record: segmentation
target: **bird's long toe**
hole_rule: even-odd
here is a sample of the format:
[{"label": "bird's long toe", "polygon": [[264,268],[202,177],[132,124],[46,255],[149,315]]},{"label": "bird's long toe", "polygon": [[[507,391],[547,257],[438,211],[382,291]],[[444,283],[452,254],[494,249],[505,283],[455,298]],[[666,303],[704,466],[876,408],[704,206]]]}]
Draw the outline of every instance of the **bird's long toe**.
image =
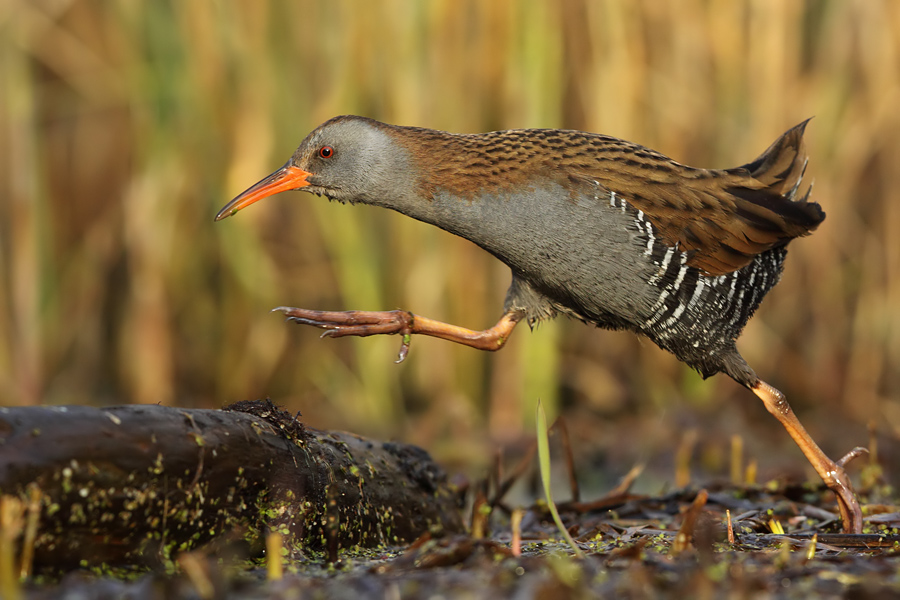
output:
[{"label": "bird's long toe", "polygon": [[322,311],[290,307],[279,307],[272,310],[282,312],[290,321],[300,324],[313,326],[327,330],[322,337],[364,336],[387,334],[399,334],[408,333],[411,324],[412,316],[405,311]]},{"label": "bird's long toe", "polygon": [[837,465],[843,468],[845,466],[851,461],[861,456],[866,455],[869,453],[868,449],[863,447],[858,446],[853,449],[836,462]]}]

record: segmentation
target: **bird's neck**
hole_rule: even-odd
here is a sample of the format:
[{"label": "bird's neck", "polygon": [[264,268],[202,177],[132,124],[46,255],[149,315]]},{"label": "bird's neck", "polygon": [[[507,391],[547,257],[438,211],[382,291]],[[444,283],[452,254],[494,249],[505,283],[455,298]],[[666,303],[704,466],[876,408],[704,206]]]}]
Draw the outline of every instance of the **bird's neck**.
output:
[{"label": "bird's neck", "polygon": [[514,216],[516,199],[533,187],[536,180],[540,179],[544,187],[554,179],[536,149],[515,138],[525,132],[512,131],[483,134],[454,134],[435,130],[385,125],[384,133],[391,137],[399,152],[393,158],[393,164],[389,169],[395,176],[388,175],[389,186],[363,201],[395,210],[418,220],[429,223],[472,241],[497,254],[496,242],[498,235]]}]

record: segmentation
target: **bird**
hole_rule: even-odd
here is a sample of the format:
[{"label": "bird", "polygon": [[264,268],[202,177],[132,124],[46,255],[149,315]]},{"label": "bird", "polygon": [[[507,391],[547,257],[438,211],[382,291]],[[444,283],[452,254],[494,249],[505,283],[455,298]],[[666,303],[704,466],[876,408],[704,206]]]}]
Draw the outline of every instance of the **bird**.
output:
[{"label": "bird", "polygon": [[803,138],[809,118],[785,132],[756,159],[739,167],[719,170],[689,167],[645,146],[601,134],[563,129],[516,129],[469,135],[391,124],[360,116],[346,115],[332,118],[311,131],[283,166],[228,202],[215,217],[217,222],[270,195],[297,189],[343,203],[383,206],[476,243],[508,266],[513,274],[499,322],[486,330],[473,330],[403,311],[323,311],[279,306],[290,321],[325,329],[323,337],[398,334],[402,339],[397,363],[407,357],[412,335],[428,335],[490,352],[502,348],[519,322],[536,323],[562,315],[606,329],[630,331],[647,338],[706,377],[722,372],[755,394],[781,423],[836,498],[845,533],[862,533],[862,511],[844,465],[866,451],[857,447],[835,462],[820,449],[793,412],[783,393],[761,379],[738,352],[735,341],[762,300],[780,279],[789,241],[811,234],[826,218],[820,205],[810,200],[811,185],[801,192],[808,157]]}]

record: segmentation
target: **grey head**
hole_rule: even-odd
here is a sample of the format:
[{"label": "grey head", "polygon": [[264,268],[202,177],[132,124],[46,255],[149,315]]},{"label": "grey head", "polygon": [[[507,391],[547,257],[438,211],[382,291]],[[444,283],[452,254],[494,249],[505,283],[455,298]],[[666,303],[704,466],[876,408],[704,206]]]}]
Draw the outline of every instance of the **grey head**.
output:
[{"label": "grey head", "polygon": [[397,144],[391,134],[392,127],[369,118],[354,116],[340,116],[331,119],[313,130],[303,141],[285,165],[236,197],[218,213],[216,220],[220,220],[265,197],[287,190],[302,190],[342,202],[372,204],[396,209],[412,200],[412,191],[415,183],[407,150],[401,145]]}]

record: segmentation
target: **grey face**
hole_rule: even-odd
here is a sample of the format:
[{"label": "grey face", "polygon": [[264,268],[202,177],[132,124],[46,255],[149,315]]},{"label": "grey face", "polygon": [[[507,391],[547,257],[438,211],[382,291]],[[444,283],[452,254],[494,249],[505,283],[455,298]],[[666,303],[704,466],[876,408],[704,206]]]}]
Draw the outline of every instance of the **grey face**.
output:
[{"label": "grey face", "polygon": [[311,174],[308,178],[309,186],[304,190],[344,202],[358,202],[381,205],[388,205],[388,198],[392,193],[393,183],[405,177],[408,171],[405,153],[377,123],[365,119],[350,117],[338,117],[327,122],[316,129],[305,139],[292,157],[291,164]]}]

